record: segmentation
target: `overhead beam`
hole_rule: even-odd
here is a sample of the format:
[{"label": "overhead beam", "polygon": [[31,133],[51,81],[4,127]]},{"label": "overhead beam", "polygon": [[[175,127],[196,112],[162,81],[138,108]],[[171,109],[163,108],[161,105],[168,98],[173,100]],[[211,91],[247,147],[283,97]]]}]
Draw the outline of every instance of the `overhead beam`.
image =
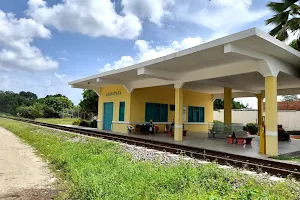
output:
[{"label": "overhead beam", "polygon": [[134,92],[132,91],[135,89],[132,84],[124,84],[123,86],[128,93]]},{"label": "overhead beam", "polygon": [[217,86],[220,87],[224,87],[231,88],[236,90],[240,90],[242,91],[251,93],[256,94],[260,93],[262,91],[254,90],[253,89],[238,85],[234,84],[232,84],[220,81],[210,80],[205,80],[200,82],[207,85]]},{"label": "overhead beam", "polygon": [[164,80],[174,80],[178,79],[179,75],[178,73],[170,72],[168,72],[160,70],[151,69],[143,67],[144,68],[141,68],[137,69],[137,75],[142,76],[140,75],[144,75],[148,77],[161,79]]},{"label": "overhead beam", "polygon": [[259,66],[259,72],[264,76],[277,76],[280,71],[300,78],[300,72],[299,68],[293,66],[274,57],[267,54],[244,47],[239,46],[231,43],[224,45],[224,53],[248,59],[255,61],[260,61]]},{"label": "overhead beam", "polygon": [[95,91],[95,92],[99,97],[101,93],[100,90],[101,92],[101,87],[99,86],[94,86],[88,85],[90,86],[78,84],[72,84],[71,87],[73,88],[86,89]]},{"label": "overhead beam", "polygon": [[[249,97],[255,97],[255,94],[251,93],[243,92],[233,92],[232,94],[232,98],[236,98]],[[213,94],[213,99],[224,99],[224,94],[222,93],[218,93],[220,94]]]},{"label": "overhead beam", "polygon": [[126,83],[127,87],[133,88],[137,88],[154,87],[156,86],[171,85],[176,83],[173,81],[165,80],[154,78],[147,78],[145,79],[133,81],[127,84]]},{"label": "overhead beam", "polygon": [[88,89],[97,88],[101,87],[101,85],[92,85],[94,84],[90,85],[78,84],[72,84],[71,87],[74,88]]},{"label": "overhead beam", "polygon": [[126,83],[125,81],[112,79],[106,79],[96,78],[95,82],[98,83],[109,84],[122,85]]},{"label": "overhead beam", "polygon": [[277,91],[277,95],[293,95],[300,94],[300,88],[288,88],[286,89],[278,89]]},{"label": "overhead beam", "polygon": [[244,48],[245,47],[240,47],[236,45],[229,43],[224,45],[224,53],[229,55],[229,54],[237,57],[246,58],[248,59],[257,61],[264,60],[264,58],[262,58],[261,53],[259,53],[250,49]]}]

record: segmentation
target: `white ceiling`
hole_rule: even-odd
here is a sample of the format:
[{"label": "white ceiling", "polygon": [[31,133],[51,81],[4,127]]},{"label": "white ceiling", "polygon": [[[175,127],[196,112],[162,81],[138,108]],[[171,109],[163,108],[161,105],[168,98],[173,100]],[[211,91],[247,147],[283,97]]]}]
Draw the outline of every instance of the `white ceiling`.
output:
[{"label": "white ceiling", "polygon": [[[191,82],[185,84],[183,88],[189,90],[197,91],[205,93],[216,94],[223,94],[224,90],[224,87],[230,85],[233,90],[232,93],[243,92],[247,92],[243,88],[247,88],[251,89],[255,91],[259,91],[264,92],[264,78],[259,72],[255,72],[251,73],[237,75],[218,78],[212,79],[208,81],[207,80]],[[300,88],[300,79],[290,75],[280,72],[277,78],[278,89],[283,89]],[[209,84],[211,80],[214,84]]]}]

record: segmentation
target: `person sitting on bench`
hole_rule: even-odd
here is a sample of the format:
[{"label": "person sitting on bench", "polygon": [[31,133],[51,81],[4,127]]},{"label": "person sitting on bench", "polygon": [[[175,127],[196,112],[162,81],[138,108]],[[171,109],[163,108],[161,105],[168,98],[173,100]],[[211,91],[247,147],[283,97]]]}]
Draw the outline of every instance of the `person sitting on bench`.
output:
[{"label": "person sitting on bench", "polygon": [[286,141],[290,141],[290,137],[289,133],[288,133],[283,129],[282,125],[278,125],[278,134],[282,139],[282,140]]}]

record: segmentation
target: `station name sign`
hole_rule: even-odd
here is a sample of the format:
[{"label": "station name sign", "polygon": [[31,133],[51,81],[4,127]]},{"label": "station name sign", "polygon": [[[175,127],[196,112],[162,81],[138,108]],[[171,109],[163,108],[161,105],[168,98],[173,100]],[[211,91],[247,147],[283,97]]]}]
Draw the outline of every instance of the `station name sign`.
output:
[{"label": "station name sign", "polygon": [[108,92],[107,91],[106,96],[110,96],[121,95],[121,91],[114,91],[112,92]]}]

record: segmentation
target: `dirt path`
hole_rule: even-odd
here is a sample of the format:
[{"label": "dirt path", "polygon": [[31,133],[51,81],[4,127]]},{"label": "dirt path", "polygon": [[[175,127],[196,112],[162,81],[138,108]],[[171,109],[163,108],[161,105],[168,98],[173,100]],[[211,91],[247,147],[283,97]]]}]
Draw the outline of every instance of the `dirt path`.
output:
[{"label": "dirt path", "polygon": [[43,162],[42,159],[35,155],[33,148],[25,144],[16,136],[12,133],[5,129],[0,126],[0,199],[52,199],[55,194],[55,191],[52,186],[56,179],[47,167],[46,163]]}]

